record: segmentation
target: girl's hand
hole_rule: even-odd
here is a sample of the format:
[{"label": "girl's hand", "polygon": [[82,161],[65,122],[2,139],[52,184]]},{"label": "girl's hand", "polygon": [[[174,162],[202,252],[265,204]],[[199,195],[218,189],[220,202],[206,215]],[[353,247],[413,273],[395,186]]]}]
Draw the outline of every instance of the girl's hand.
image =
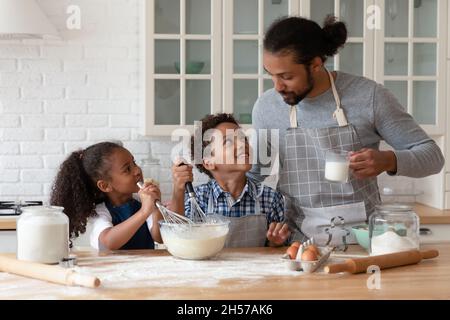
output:
[{"label": "girl's hand", "polygon": [[161,193],[159,187],[155,185],[150,183],[146,183],[144,186],[138,193],[140,197],[142,205],[142,208],[146,214],[150,215],[153,211],[157,210],[156,207],[155,203],[156,201],[161,199]]},{"label": "girl's hand", "polygon": [[286,241],[290,234],[290,231],[287,224],[282,223],[278,222],[272,222],[269,226],[269,228],[267,232],[267,238],[272,246],[281,246]]}]

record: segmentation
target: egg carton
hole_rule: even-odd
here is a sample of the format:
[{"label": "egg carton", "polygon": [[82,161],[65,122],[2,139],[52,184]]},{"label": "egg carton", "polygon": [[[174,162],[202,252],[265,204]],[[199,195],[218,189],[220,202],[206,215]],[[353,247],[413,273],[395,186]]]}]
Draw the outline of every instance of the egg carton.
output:
[{"label": "egg carton", "polygon": [[[320,254],[320,259],[313,261],[304,261],[300,259],[290,259],[289,254],[285,254],[281,257],[286,263],[289,270],[296,271],[302,271],[308,273],[312,273],[314,272],[329,259],[331,252],[333,251],[333,247],[327,247],[318,247]],[[296,256],[298,257],[302,255],[301,254]]]}]

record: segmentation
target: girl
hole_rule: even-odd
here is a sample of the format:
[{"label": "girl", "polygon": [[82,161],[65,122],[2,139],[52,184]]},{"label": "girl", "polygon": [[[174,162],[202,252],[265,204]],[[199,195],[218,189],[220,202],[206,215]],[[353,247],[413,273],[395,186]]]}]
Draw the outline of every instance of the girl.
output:
[{"label": "girl", "polygon": [[[91,246],[98,250],[107,249],[111,250],[124,249],[154,249],[154,241],[162,243],[159,228],[158,220],[162,219],[160,212],[155,208],[155,201],[160,199],[160,189],[155,185],[147,182],[141,191],[136,182],[143,181],[142,172],[129,151],[116,143],[108,142],[103,142],[91,146],[84,150],[73,152],[62,164],[52,189],[50,203],[57,206],[62,206],[70,221],[70,237],[76,237],[85,232],[88,218],[93,218],[93,227],[90,237]],[[133,193],[138,193],[141,203],[133,198]]]}]

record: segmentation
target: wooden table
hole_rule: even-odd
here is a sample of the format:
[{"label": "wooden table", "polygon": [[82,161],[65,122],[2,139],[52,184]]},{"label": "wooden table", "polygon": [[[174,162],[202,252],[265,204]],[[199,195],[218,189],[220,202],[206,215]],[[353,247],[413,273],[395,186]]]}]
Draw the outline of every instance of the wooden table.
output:
[{"label": "wooden table", "polygon": [[[276,274],[277,268],[267,269],[267,276],[256,278],[251,277],[247,278],[223,279],[211,286],[188,285],[176,286],[173,282],[156,286],[136,285],[129,287],[124,286],[113,288],[104,281],[98,289],[90,289],[75,287],[67,287],[7,274],[0,272],[0,299],[162,299],[249,299],[253,300],[300,299],[450,299],[450,244],[439,244],[431,246],[425,246],[421,249],[434,248],[440,250],[440,256],[433,260],[425,260],[416,265],[395,268],[381,271],[381,289],[368,289],[367,281],[371,274],[337,274],[333,275],[321,274],[300,275],[294,271],[282,271],[286,274]],[[164,250],[145,250],[143,251],[124,251],[101,254],[94,252],[79,252],[78,256],[85,266],[89,266],[93,271],[97,268],[114,267],[115,264],[135,259],[149,259],[148,270],[154,270],[148,277],[154,277],[165,272],[151,267],[151,259],[169,259],[178,265],[181,271],[185,265],[197,262],[174,259],[170,257],[164,258],[169,254]],[[284,262],[279,259],[286,248],[248,248],[244,249],[226,249],[221,253],[224,257],[243,256],[247,254],[255,254],[266,259],[273,259],[275,267],[286,268]],[[359,246],[352,246],[348,254],[363,254]],[[214,268],[202,275],[205,280],[213,278],[215,272]],[[119,258],[125,256],[129,257],[124,260],[107,261],[108,258]],[[131,266],[134,262],[129,262],[123,266]],[[107,275],[97,274],[100,278]],[[272,271],[275,275],[270,275]]]}]

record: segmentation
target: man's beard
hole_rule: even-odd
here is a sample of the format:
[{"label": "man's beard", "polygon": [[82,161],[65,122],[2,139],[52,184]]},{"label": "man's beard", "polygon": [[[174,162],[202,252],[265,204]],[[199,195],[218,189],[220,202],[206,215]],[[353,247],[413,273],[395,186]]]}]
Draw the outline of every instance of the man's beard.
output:
[{"label": "man's beard", "polygon": [[307,77],[307,87],[304,91],[299,94],[298,95],[293,92],[280,92],[286,104],[293,106],[298,104],[299,103],[313,90],[314,84],[314,80],[312,77],[310,70],[306,67]]}]

